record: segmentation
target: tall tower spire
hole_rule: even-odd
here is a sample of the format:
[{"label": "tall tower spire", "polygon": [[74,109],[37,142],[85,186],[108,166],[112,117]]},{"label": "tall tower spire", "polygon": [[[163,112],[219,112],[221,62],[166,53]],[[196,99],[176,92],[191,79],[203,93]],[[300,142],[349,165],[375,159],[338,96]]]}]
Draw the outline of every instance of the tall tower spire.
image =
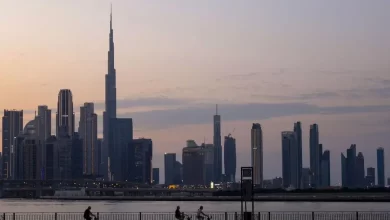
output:
[{"label": "tall tower spire", "polygon": [[[102,167],[102,171],[106,179],[110,176],[109,173],[109,167],[113,167],[108,163],[112,163],[112,152],[109,136],[110,132],[113,130],[113,126],[111,122],[110,123],[111,119],[115,119],[117,110],[116,107],[116,80],[115,59],[114,38],[113,34],[112,19],[112,5],[111,3],[110,14],[110,21],[109,44],[108,57],[107,68],[108,66],[107,73],[105,76],[105,110],[103,113],[103,147],[102,152],[103,156]],[[111,158],[109,161],[108,158]]]},{"label": "tall tower spire", "polygon": [[110,30],[112,30],[112,2],[110,5]]}]

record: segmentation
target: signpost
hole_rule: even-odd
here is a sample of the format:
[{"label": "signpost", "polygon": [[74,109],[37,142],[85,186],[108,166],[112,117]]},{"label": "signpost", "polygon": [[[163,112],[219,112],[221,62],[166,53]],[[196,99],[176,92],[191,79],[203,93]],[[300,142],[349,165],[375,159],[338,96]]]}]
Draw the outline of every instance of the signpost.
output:
[{"label": "signpost", "polygon": [[[253,180],[253,168],[251,167],[241,167],[241,215],[243,220],[253,220],[252,215],[253,217],[254,211],[254,201]],[[248,211],[247,202],[248,202],[251,201],[251,209],[252,210]]]}]

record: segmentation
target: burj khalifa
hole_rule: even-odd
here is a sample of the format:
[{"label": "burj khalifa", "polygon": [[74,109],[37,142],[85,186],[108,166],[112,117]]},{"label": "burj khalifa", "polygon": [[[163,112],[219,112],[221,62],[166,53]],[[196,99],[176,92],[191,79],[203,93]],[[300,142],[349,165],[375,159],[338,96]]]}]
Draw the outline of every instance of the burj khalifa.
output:
[{"label": "burj khalifa", "polygon": [[105,179],[110,179],[110,158],[111,153],[110,145],[111,147],[109,135],[112,130],[111,119],[115,119],[116,117],[116,74],[114,58],[114,42],[113,38],[112,17],[112,8],[111,6],[110,21],[109,46],[108,57],[108,68],[107,73],[105,76],[105,110],[103,113],[103,145],[101,162],[102,164],[101,170],[101,174],[104,175]]}]

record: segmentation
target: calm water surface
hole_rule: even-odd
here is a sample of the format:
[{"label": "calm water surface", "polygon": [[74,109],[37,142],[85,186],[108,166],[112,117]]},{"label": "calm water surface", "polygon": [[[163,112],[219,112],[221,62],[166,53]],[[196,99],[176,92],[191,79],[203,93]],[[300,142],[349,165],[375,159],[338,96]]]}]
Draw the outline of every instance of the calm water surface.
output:
[{"label": "calm water surface", "polygon": [[[178,204],[181,206],[181,210],[185,212],[195,212],[200,205],[204,206],[206,212],[231,212],[240,211],[240,202],[160,202],[162,201],[153,202],[109,201],[63,201],[41,200],[0,199],[0,212],[83,212],[87,206],[91,206],[93,212],[173,212]],[[255,212],[262,211],[362,211],[390,211],[390,203],[367,203],[353,202],[349,203],[345,202],[340,203],[334,202],[255,202]]]}]

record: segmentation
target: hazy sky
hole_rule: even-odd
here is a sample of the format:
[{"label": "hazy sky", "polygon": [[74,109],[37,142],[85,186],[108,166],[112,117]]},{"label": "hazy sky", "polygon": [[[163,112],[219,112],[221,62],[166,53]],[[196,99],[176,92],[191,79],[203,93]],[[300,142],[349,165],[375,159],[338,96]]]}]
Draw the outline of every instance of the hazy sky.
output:
[{"label": "hazy sky", "polygon": [[[163,152],[173,152],[180,153],[187,139],[195,139],[197,143],[212,142],[212,119],[216,103],[220,104],[219,111],[222,116],[222,131],[224,136],[233,131],[233,136],[237,139],[238,157],[238,167],[250,164],[250,129],[253,122],[260,122],[263,126],[265,179],[281,175],[281,131],[292,130],[294,121],[302,120],[304,139],[304,166],[309,165],[309,124],[319,123],[320,141],[331,153],[332,183],[340,183],[340,156],[353,142],[366,158],[365,166],[376,166],[376,147],[384,147],[386,156],[390,158],[390,51],[390,0],[342,0],[312,1],[272,0],[268,1],[254,0],[241,1],[225,0],[216,1],[204,0],[191,1],[173,0],[167,1],[113,0],[113,21],[116,57],[118,106],[118,116],[134,118],[135,137],[148,137],[153,139],[154,147],[153,165],[160,168],[160,179],[163,179]],[[65,1],[33,0],[0,1],[0,109],[25,109],[25,123],[32,119],[34,111],[39,104],[46,104],[56,112],[56,102],[59,89],[72,89],[76,114],[83,102],[95,102],[99,119],[99,131],[103,131],[101,118],[104,100],[104,76],[107,70],[107,60],[110,0],[69,0]],[[390,178],[390,167],[387,163],[386,172]]]}]

